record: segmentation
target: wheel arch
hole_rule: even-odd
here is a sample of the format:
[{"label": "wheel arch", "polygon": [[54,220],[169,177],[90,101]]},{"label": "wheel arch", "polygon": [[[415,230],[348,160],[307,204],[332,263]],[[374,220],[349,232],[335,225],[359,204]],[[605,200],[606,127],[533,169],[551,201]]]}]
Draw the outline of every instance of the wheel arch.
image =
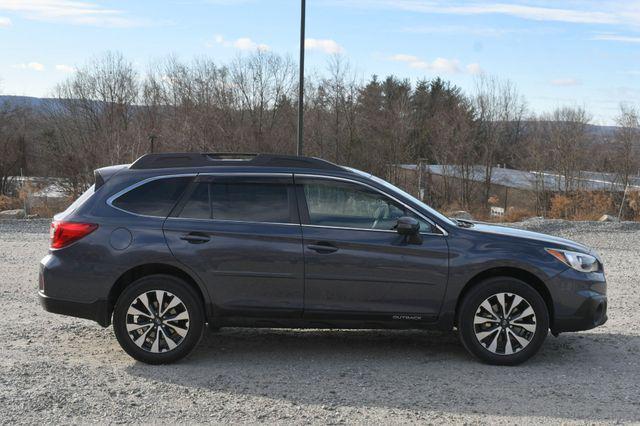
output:
[{"label": "wheel arch", "polygon": [[456,303],[454,318],[456,325],[460,306],[462,302],[470,290],[489,278],[504,277],[516,278],[532,286],[542,297],[547,307],[549,315],[549,324],[553,327],[554,319],[554,315],[553,300],[549,291],[544,281],[530,271],[515,267],[495,267],[481,272],[472,277],[465,285],[460,293]]},{"label": "wheel arch", "polygon": [[210,317],[209,307],[211,303],[207,303],[206,292],[191,275],[180,268],[173,265],[161,263],[148,263],[133,267],[121,274],[112,287],[109,292],[107,303],[107,312],[109,323],[116,303],[119,297],[127,286],[139,279],[146,276],[160,274],[172,276],[183,280],[194,290],[201,300],[206,319]]}]

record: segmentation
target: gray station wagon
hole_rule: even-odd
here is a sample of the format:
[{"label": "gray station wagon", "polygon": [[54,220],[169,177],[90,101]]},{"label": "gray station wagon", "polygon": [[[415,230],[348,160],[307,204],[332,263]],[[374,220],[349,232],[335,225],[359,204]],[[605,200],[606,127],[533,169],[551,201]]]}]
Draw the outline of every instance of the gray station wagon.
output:
[{"label": "gray station wagon", "polygon": [[456,329],[466,350],[487,363],[510,365],[521,363],[537,352],[548,334],[589,329],[603,324],[607,318],[606,285],[602,262],[592,249],[568,240],[495,225],[450,219],[390,183],[366,173],[315,158],[271,155],[175,153],[146,155],[129,165],[105,167],[95,171],[95,184],[64,212],[56,216],[51,226],[51,248],[40,264],[39,299],[47,311],[91,319],[105,327],[113,323],[115,334],[124,351],[136,359],[151,364],[168,363],[183,358],[195,348],[205,328],[230,327]]}]

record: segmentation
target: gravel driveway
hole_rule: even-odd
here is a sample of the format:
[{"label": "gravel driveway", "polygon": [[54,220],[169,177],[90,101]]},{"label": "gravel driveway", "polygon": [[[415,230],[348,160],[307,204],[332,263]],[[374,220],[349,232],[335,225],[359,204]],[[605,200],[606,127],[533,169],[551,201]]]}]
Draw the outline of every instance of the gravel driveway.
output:
[{"label": "gravel driveway", "polygon": [[207,334],[198,349],[182,363],[168,366],[149,366],[135,362],[119,348],[111,328],[103,329],[93,322],[45,313],[36,300],[38,260],[46,254],[48,221],[0,221],[0,299],[3,307],[0,316],[0,423],[170,422],[387,423],[450,422],[463,423],[549,423],[640,422],[640,258],[640,224],[541,222],[529,222],[520,226],[568,237],[595,247],[604,258],[609,284],[609,323],[595,330],[548,338],[539,354],[522,366],[510,368],[483,365],[469,357],[453,333],[410,331],[311,331],[223,329],[219,334]]}]

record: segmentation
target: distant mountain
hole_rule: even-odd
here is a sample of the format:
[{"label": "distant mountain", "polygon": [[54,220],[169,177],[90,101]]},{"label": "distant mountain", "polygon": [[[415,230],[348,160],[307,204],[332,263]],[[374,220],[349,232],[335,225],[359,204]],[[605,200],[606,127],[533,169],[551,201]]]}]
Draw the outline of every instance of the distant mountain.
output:
[{"label": "distant mountain", "polygon": [[47,102],[51,101],[54,99],[23,96],[0,95],[0,105],[7,103],[11,105],[26,107],[29,107],[35,109],[43,108]]},{"label": "distant mountain", "polygon": [[43,98],[23,96],[5,95],[0,95],[0,106],[7,104],[16,107],[20,107],[29,108],[36,112],[49,108],[57,109],[61,107],[61,102],[55,98]]},{"label": "distant mountain", "polygon": [[609,126],[593,125],[589,125],[589,129],[592,134],[597,137],[602,138],[609,138],[614,137],[616,132],[619,128],[616,126]]}]

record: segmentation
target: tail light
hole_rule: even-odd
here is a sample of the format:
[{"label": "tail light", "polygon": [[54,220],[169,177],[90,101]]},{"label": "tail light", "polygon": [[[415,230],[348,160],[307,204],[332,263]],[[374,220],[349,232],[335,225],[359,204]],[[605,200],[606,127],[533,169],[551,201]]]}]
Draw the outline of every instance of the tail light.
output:
[{"label": "tail light", "polygon": [[51,223],[50,232],[50,236],[51,242],[50,247],[53,249],[57,249],[65,247],[87,236],[98,228],[97,224],[73,222],[55,221]]}]

